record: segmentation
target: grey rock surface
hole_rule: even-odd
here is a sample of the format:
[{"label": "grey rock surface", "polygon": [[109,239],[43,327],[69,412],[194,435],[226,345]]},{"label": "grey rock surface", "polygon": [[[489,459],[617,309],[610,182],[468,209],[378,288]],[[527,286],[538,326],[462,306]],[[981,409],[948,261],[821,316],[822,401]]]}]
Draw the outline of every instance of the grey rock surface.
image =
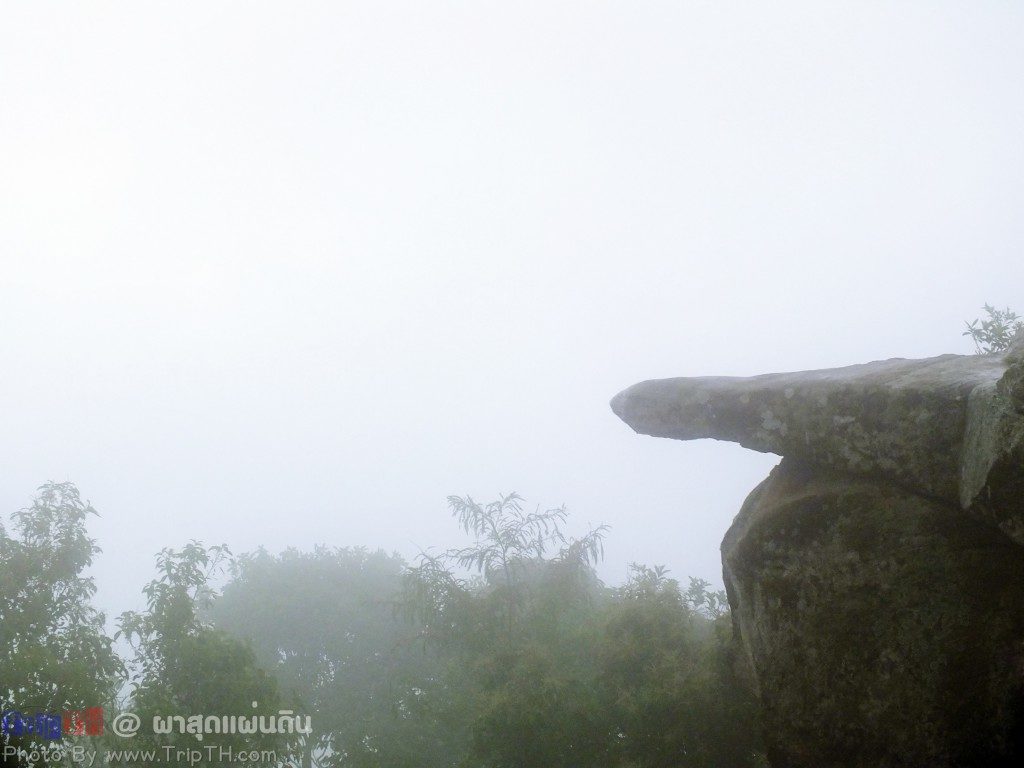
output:
[{"label": "grey rock surface", "polygon": [[611,408],[638,433],[687,440],[712,437],[785,457],[769,478],[751,493],[722,542],[723,570],[733,619],[762,702],[770,762],[774,768],[880,768],[902,766],[1002,768],[1024,763],[1024,331],[1005,353],[980,356],[947,355],[923,360],[896,359],[834,369],[758,376],[663,379],[639,383],[614,397]]},{"label": "grey rock surface", "polygon": [[735,623],[755,676],[763,706],[765,734],[772,766],[885,768],[889,766],[986,767],[1018,765],[1024,745],[1024,558],[1020,547],[994,527],[961,513],[955,506],[916,495],[883,481],[834,474],[786,458],[748,498],[722,544],[724,573]]},{"label": "grey rock surface", "polygon": [[945,355],[923,360],[894,359],[833,369],[743,377],[674,378],[642,382],[623,391],[612,400],[612,410],[638,433],[685,440],[705,438],[732,441],[754,450],[799,458],[821,467],[863,476],[883,477],[923,495],[953,502],[965,508],[978,507],[1024,537],[1024,494],[1020,485],[1024,463],[1024,339],[1021,335],[1008,353],[982,356]]}]

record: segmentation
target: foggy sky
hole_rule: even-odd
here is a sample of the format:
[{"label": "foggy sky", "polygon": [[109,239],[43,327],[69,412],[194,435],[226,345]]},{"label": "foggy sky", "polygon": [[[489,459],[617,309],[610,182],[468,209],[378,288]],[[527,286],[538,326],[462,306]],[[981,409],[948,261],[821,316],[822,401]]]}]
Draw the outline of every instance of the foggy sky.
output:
[{"label": "foggy sky", "polygon": [[1024,7],[1012,3],[375,2],[5,3],[0,12],[0,513],[23,507],[45,480],[73,480],[103,515],[90,526],[105,552],[96,564],[100,606],[113,613],[138,606],[157,550],[196,538],[234,548],[364,544],[405,554],[463,542],[444,505],[448,493],[488,500],[513,489],[541,506],[569,505],[572,531],[609,523],[603,578],[618,583],[632,560],[721,581],[718,543],[745,495],[778,459],[713,442],[685,443],[635,436],[607,407],[614,393],[641,379],[680,375],[743,375],[973,350],[961,328],[986,301],[1023,310]]}]

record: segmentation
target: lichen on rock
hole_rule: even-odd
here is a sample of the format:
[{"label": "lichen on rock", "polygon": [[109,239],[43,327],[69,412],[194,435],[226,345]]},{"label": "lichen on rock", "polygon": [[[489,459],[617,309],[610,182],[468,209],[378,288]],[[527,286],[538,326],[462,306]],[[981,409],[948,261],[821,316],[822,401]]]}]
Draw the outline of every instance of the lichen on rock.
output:
[{"label": "lichen on rock", "polygon": [[1024,713],[1024,563],[1019,546],[993,527],[965,515],[951,505],[918,496],[890,484],[822,473],[787,457],[749,498],[723,543],[723,564],[734,617],[758,683],[773,764],[808,766],[993,766],[1019,753],[1018,735]]},{"label": "lichen on rock", "polygon": [[641,382],[620,393],[612,400],[612,410],[638,433],[685,440],[708,438],[731,441],[754,450],[798,458],[825,469],[885,479],[927,497],[951,501],[987,517],[999,516],[1006,531],[1017,537],[1024,528],[1024,494],[1019,483],[1024,465],[1024,343],[1019,338],[1007,353],[990,355],[948,355],[922,360],[895,359],[833,369],[743,377],[674,378]]},{"label": "lichen on rock", "polygon": [[715,438],[784,456],[782,463],[750,495],[722,542],[723,569],[733,617],[763,703],[772,766],[790,768],[916,766],[934,768],[1024,765],[1024,333],[1020,333],[1007,353],[979,356],[946,355],[926,360],[890,360],[836,369],[740,378],[687,378],[642,382],[617,395],[611,408],[638,433],[680,439]]}]

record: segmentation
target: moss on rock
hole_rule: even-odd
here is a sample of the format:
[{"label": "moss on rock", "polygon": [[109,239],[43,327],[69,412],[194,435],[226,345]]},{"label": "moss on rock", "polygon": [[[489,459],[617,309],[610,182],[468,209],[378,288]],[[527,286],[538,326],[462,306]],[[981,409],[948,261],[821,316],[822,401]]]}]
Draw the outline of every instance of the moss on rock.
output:
[{"label": "moss on rock", "polygon": [[807,465],[787,459],[751,494],[722,544],[725,573],[736,622],[755,674],[764,708],[773,766],[927,767],[1016,765],[1024,753],[1020,732],[1024,687],[1024,551],[999,530],[964,515],[956,506],[928,500],[886,483],[810,471]]}]

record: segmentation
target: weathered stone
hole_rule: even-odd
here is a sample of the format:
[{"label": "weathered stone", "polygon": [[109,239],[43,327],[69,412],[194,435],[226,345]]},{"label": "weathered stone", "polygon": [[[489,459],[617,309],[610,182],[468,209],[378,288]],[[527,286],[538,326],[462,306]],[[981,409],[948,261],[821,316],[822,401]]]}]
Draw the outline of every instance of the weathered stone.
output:
[{"label": "weathered stone", "polygon": [[1024,724],[1024,568],[1021,548],[993,527],[962,514],[956,506],[918,496],[887,483],[826,473],[786,458],[764,483],[751,493],[723,543],[724,573],[735,620],[760,690],[772,766],[790,768],[920,766],[930,768],[1016,766],[1022,757],[1021,728]]},{"label": "weathered stone", "polygon": [[1024,453],[1024,336],[1021,332],[1006,354],[885,361],[837,369],[741,378],[689,378],[642,382],[616,396],[612,409],[637,432],[676,439],[716,438],[786,457],[767,480],[751,493],[722,543],[724,574],[735,624],[749,659],[764,709],[771,764],[776,768],[889,768],[1004,768],[1024,764]]},{"label": "weathered stone", "polygon": [[926,496],[952,501],[998,521],[1024,544],[1024,334],[1009,353],[980,356],[947,355],[923,360],[896,359],[834,369],[744,377],[673,378],[639,383],[618,394],[611,403],[616,414],[639,433],[685,440],[707,438],[732,441],[754,450],[796,457],[821,467],[859,475],[883,477]]},{"label": "weathered stone", "polygon": [[1003,358],[1008,368],[996,383],[988,382],[972,391],[968,404],[968,415],[961,457],[960,492],[961,505],[991,519],[1018,542],[1024,543],[1024,332]]}]

